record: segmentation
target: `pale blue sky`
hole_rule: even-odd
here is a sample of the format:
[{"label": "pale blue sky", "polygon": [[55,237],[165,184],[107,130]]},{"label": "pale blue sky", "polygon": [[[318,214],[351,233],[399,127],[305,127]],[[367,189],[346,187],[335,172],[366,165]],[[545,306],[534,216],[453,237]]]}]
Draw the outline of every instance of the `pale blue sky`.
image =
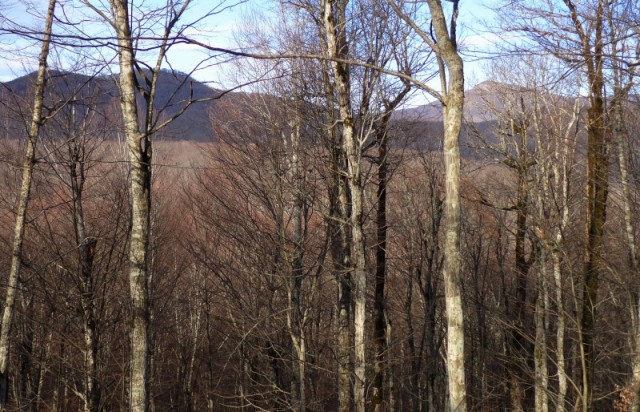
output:
[{"label": "pale blue sky", "polygon": [[[265,1],[251,0],[246,2],[238,1],[228,1],[227,4],[244,3],[224,11],[202,22],[198,27],[191,30],[191,34],[200,36],[202,39],[207,38],[209,43],[223,47],[233,47],[233,30],[241,26],[246,10],[267,5]],[[490,34],[484,20],[490,20],[492,14],[486,7],[493,4],[498,0],[462,0],[460,4],[461,9],[459,33],[463,36],[465,46],[470,50],[487,48],[495,36]],[[35,68],[36,57],[39,51],[39,46],[36,42],[18,41],[13,37],[5,35],[0,37],[1,52],[7,57],[0,59],[0,80],[5,81],[22,75]],[[178,45],[170,52],[169,60],[174,68],[186,72],[191,71],[195,64],[203,60],[207,53],[192,45]],[[33,0],[29,9],[25,8],[25,1],[15,2],[14,6],[3,12],[13,20],[25,24],[42,26],[41,20],[33,16],[45,12],[48,0]],[[476,60],[471,54],[465,55],[468,83],[472,85],[485,79],[483,63]],[[193,75],[197,80],[211,82],[214,87],[216,81],[225,76],[218,66],[208,67],[206,63]],[[215,3],[211,0],[197,0],[190,14],[192,18],[206,13]],[[78,5],[78,1],[62,1],[66,13],[73,13],[73,5]],[[85,62],[92,60],[88,55],[81,58]],[[113,58],[113,54],[105,53],[104,58]],[[15,53],[11,53],[11,49],[17,49]],[[58,57],[64,61],[65,57]]]}]

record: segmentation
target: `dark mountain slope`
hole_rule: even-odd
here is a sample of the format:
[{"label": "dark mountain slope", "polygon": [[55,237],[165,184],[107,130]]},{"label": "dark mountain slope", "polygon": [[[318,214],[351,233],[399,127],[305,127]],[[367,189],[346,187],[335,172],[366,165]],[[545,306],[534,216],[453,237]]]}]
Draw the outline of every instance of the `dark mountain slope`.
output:
[{"label": "dark mountain slope", "polygon": [[[163,71],[159,77],[155,106],[159,124],[181,111],[189,99],[200,99],[208,101],[196,102],[157,135],[159,139],[173,139],[199,141],[207,141],[216,140],[210,118],[215,117],[216,100],[213,100],[219,92],[181,73]],[[113,137],[120,128],[119,95],[115,76],[102,76],[90,77],[86,75],[55,71],[49,73],[45,110],[53,111],[63,104],[72,102],[77,106],[92,106],[113,125]],[[35,80],[35,72],[0,85],[0,119],[4,120],[6,135],[13,137],[25,137],[24,119],[28,119],[31,103],[31,94]],[[234,98],[232,93],[224,98]],[[144,78],[139,79],[144,85]]]}]

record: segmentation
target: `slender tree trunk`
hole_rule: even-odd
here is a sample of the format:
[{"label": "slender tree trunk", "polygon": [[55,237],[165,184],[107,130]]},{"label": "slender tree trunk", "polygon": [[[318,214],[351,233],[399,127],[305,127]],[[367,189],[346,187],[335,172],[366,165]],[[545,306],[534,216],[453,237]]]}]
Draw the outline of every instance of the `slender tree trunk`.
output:
[{"label": "slender tree trunk", "polygon": [[554,279],[556,290],[556,305],[558,313],[556,323],[556,358],[558,373],[558,391],[556,412],[564,412],[565,408],[565,402],[568,385],[568,381],[564,351],[565,319],[563,299],[564,300],[562,285],[562,275],[560,261],[560,255],[558,250],[555,248],[552,252]]},{"label": "slender tree trunk", "polygon": [[411,398],[411,412],[419,412],[419,404],[420,398],[416,394],[420,393],[419,386],[419,377],[421,360],[416,352],[416,333],[414,329],[413,313],[414,271],[419,272],[418,268],[411,268],[411,272],[406,286],[404,306],[407,331],[407,341],[406,343],[411,367],[409,376],[410,392],[413,396]]},{"label": "slender tree trunk", "polygon": [[[389,411],[394,411],[399,410],[396,408],[395,385],[394,375],[392,368],[388,368],[386,375],[387,386]],[[392,345],[392,323],[387,315],[385,318],[386,325],[385,329],[386,333],[385,340],[386,338],[387,358],[388,360],[390,356],[389,352]]]},{"label": "slender tree trunk", "polygon": [[387,342],[388,334],[386,329],[388,321],[385,305],[385,289],[387,270],[387,260],[386,256],[387,242],[387,216],[386,212],[387,202],[388,166],[388,125],[393,111],[411,89],[407,85],[392,101],[384,101],[385,111],[380,121],[376,126],[376,141],[378,145],[378,182],[377,197],[378,203],[376,219],[377,232],[375,285],[374,300],[374,354],[375,358],[374,369],[374,376],[372,384],[373,400],[374,409],[378,412],[385,410],[390,406],[385,407],[384,387],[385,381],[385,370],[389,367],[386,359],[388,348]]},{"label": "slender tree trunk", "polygon": [[[460,247],[460,174],[460,153],[458,144],[462,115],[463,94],[462,89],[463,82],[462,71],[462,63],[460,59],[459,73],[454,74],[450,73],[450,83],[453,87],[447,99],[447,105],[445,109],[445,141],[444,145],[446,178],[445,225],[446,240],[445,245],[445,290],[447,318],[447,366],[449,389],[450,405],[450,411],[466,411],[466,393],[464,363],[464,327],[460,277],[461,264]],[[453,89],[460,87],[459,91]],[[459,82],[457,86],[454,82]]]},{"label": "slender tree trunk", "polygon": [[522,371],[527,369],[527,363],[530,359],[531,345],[527,337],[527,322],[525,309],[527,305],[528,275],[533,258],[527,259],[525,248],[526,238],[528,227],[528,208],[529,200],[528,171],[526,151],[526,129],[520,132],[522,136],[522,142],[520,146],[521,154],[517,169],[518,177],[518,184],[516,206],[516,227],[515,244],[516,290],[514,302],[515,321],[512,330],[509,350],[510,354],[511,372],[510,380],[512,411],[522,411],[527,403],[526,381]]},{"label": "slender tree trunk", "polygon": [[547,352],[547,337],[546,332],[545,317],[547,309],[545,298],[547,285],[546,280],[547,273],[546,268],[546,252],[541,249],[540,263],[540,267],[538,271],[536,304],[535,305],[535,341],[534,356],[535,378],[535,410],[538,412],[548,412],[548,375]]},{"label": "slender tree trunk", "polygon": [[[75,133],[68,143],[70,160],[69,171],[73,204],[73,215],[76,240],[78,247],[78,258],[80,269],[79,277],[81,286],[81,307],[83,318],[85,383],[84,388],[84,410],[87,412],[98,411],[100,402],[100,394],[97,384],[97,355],[98,349],[94,292],[93,263],[97,239],[87,237],[83,208],[83,191],[85,179],[85,171],[79,145]],[[75,107],[72,107],[72,122],[75,122]]]},{"label": "slender tree trunk", "polygon": [[[598,6],[595,12],[593,47],[591,43],[591,37],[586,34],[581,35],[584,48],[582,57],[586,60],[590,107],[587,113],[587,186],[586,191],[587,205],[586,228],[586,246],[584,256],[583,306],[581,324],[582,334],[583,370],[581,386],[582,396],[582,408],[585,412],[591,410],[593,375],[595,352],[593,345],[599,284],[599,276],[602,270],[602,249],[608,190],[608,177],[609,167],[604,98],[603,51],[604,46],[602,38],[604,11],[604,0],[598,0]],[[582,27],[578,21],[575,26]],[[572,18],[577,19],[573,13]]]},{"label": "slender tree trunk", "polygon": [[[618,159],[620,169],[623,199],[623,207],[625,228],[631,273],[637,274],[639,269],[638,260],[633,212],[631,205],[631,192],[629,186],[629,172],[628,168],[629,162],[627,155],[628,146],[627,145],[628,138],[623,120],[622,105],[620,99],[623,96],[616,96],[613,109],[614,132],[618,147]],[[636,299],[633,317],[635,317],[635,322],[631,322],[635,327],[634,332],[634,354],[632,368],[632,383],[636,389],[631,409],[634,412],[640,411],[640,297],[640,292],[636,291],[633,295]]]},{"label": "slender tree trunk", "polygon": [[[350,73],[346,64],[335,61],[331,61],[333,72],[333,78],[338,97],[338,102],[342,132],[342,146],[346,157],[347,179],[351,203],[350,213],[348,221],[351,237],[351,250],[352,276],[355,288],[354,295],[355,306],[354,321],[354,348],[355,356],[354,373],[355,377],[354,388],[354,399],[356,411],[365,412],[365,389],[366,359],[365,336],[366,310],[366,283],[365,240],[362,226],[363,222],[363,195],[360,166],[361,147],[355,136],[351,106]],[[346,7],[349,0],[324,0],[324,10],[323,19],[326,32],[329,57],[348,58],[348,51],[346,33]]]},{"label": "slender tree trunk", "polygon": [[[351,320],[351,293],[352,289],[350,267],[349,236],[344,223],[348,216],[349,204],[348,188],[342,173],[344,169],[344,156],[341,146],[341,140],[338,136],[335,127],[331,127],[329,131],[329,148],[331,169],[331,181],[328,189],[329,207],[328,231],[330,240],[334,274],[337,281],[338,293],[338,305],[336,322],[338,341],[337,357],[338,375],[338,397],[339,411],[344,412],[351,410],[351,385],[350,381],[352,348],[350,328]],[[333,99],[329,97],[329,107],[333,107]],[[332,89],[331,85],[327,84],[327,91]],[[330,91],[328,96],[333,95]]]},{"label": "slender tree trunk", "polygon": [[[544,136],[540,133],[544,128],[540,102],[536,97],[534,114],[535,114],[537,144],[539,148],[553,146],[553,151],[549,150],[547,155],[539,161],[540,169],[540,179],[542,191],[542,199],[539,199],[539,209],[542,213],[541,220],[553,212],[544,209],[550,205],[557,205],[554,211],[559,221],[558,225],[553,227],[554,237],[538,236],[543,244],[544,251],[548,251],[551,257],[556,306],[556,363],[558,378],[558,389],[556,405],[556,412],[564,412],[568,385],[565,355],[565,311],[561,259],[561,246],[563,242],[563,235],[569,222],[569,168],[568,164],[569,158],[571,135],[575,130],[574,126],[578,120],[580,109],[580,100],[576,99],[571,119],[566,125],[564,134],[555,137],[554,142],[549,142],[548,136]],[[553,194],[551,186],[552,181],[555,194]]]},{"label": "slender tree trunk", "polygon": [[347,188],[341,176],[337,178],[338,189],[336,193],[339,205],[334,206],[338,209],[331,215],[338,218],[329,224],[334,226],[332,232],[335,239],[332,246],[338,281],[338,314],[337,318],[338,334],[338,389],[339,411],[352,411],[351,380],[351,365],[352,343],[350,328],[352,317],[351,305],[352,297],[352,289],[350,249],[348,239],[349,237],[343,222],[348,214],[346,207],[348,203]]},{"label": "slender tree trunk", "polygon": [[[621,183],[622,187],[623,212],[627,242],[630,272],[635,275],[639,269],[636,230],[632,208],[632,199],[629,184],[629,161],[627,153],[629,149],[629,134],[624,119],[624,108],[623,103],[627,98],[629,92],[634,85],[634,77],[637,69],[633,67],[630,71],[622,70],[620,58],[621,53],[616,25],[616,19],[614,15],[613,4],[606,3],[607,20],[609,27],[611,62],[613,78],[613,97],[609,111],[613,122],[612,133],[612,140],[617,144]],[[633,395],[630,408],[632,412],[640,412],[640,290],[636,290],[630,293],[633,306],[631,316],[633,330],[632,351],[634,352],[632,360],[632,381]]]},{"label": "slender tree trunk", "polygon": [[81,266],[82,292],[82,302],[84,338],[85,385],[84,396],[84,408],[86,412],[98,411],[100,402],[100,394],[97,385],[97,356],[98,348],[95,310],[93,276],[93,261],[96,244],[96,238],[86,238],[82,202],[82,197],[75,175],[75,165],[72,165],[72,189],[74,193],[75,224],[76,236],[78,242]]},{"label": "slender tree trunk", "polygon": [[118,39],[118,48],[120,67],[120,101],[131,171],[131,180],[130,187],[132,203],[132,221],[129,251],[129,280],[132,314],[130,380],[130,409],[134,412],[147,412],[149,407],[148,377],[149,365],[149,323],[148,260],[151,196],[151,167],[152,153],[150,136],[140,132],[136,100],[136,84],[134,68],[135,57],[131,32],[129,25],[128,0],[112,0],[115,14],[115,27]]},{"label": "slender tree trunk", "polygon": [[288,324],[292,342],[294,363],[293,370],[292,400],[294,411],[304,412],[306,408],[305,383],[306,350],[305,317],[301,305],[301,298],[304,269],[303,264],[305,239],[303,227],[304,201],[302,193],[304,184],[301,172],[299,155],[300,127],[296,122],[292,122],[291,127],[290,156],[289,160],[291,184],[293,188],[292,201],[292,215],[294,227],[291,240],[294,248],[291,264],[288,295],[289,302],[288,319]]},{"label": "slender tree trunk", "polygon": [[32,116],[29,132],[22,172],[22,179],[18,201],[12,248],[11,266],[8,279],[4,308],[0,330],[0,408],[4,408],[8,400],[9,365],[10,340],[13,321],[13,315],[22,261],[22,250],[27,209],[29,203],[33,169],[35,162],[35,152],[40,128],[44,122],[42,111],[46,81],[46,72],[56,0],[50,0],[47,12],[35,86]]},{"label": "slender tree trunk", "polygon": [[377,216],[376,270],[375,279],[374,312],[374,349],[375,357],[373,387],[373,403],[376,412],[385,411],[384,385],[385,379],[387,343],[385,304],[386,260],[387,218],[386,218],[387,184],[388,155],[386,130],[379,130],[378,175],[378,186],[377,197],[378,201]]},{"label": "slender tree trunk", "polygon": [[[463,61],[458,53],[454,35],[449,34],[441,2],[436,0],[428,0],[437,41],[437,53],[446,65],[449,78],[444,97],[444,154],[446,181],[445,216],[445,248],[444,277],[447,329],[447,349],[446,354],[449,397],[449,411],[461,412],[467,410],[466,400],[464,334],[464,318],[461,291],[460,210],[460,156],[459,139],[462,123],[464,99],[464,86]],[[454,17],[457,12],[457,0],[454,4]],[[452,33],[455,33],[455,22],[451,26]],[[445,73],[441,72],[441,78],[445,78]]]},{"label": "slender tree trunk", "polygon": [[[561,220],[560,227],[556,229],[556,235],[554,241],[550,248],[553,265],[553,275],[556,292],[555,296],[556,298],[557,317],[556,322],[556,359],[558,375],[558,393],[556,405],[556,412],[564,412],[568,385],[568,377],[566,369],[565,350],[565,311],[563,287],[560,246],[563,240],[563,233],[569,221],[568,198],[569,185],[567,171],[567,152],[565,143],[562,158],[561,160],[557,149],[555,154],[556,162],[561,161],[561,166],[554,165],[555,184],[556,190],[560,190]],[[546,198],[550,200],[550,192],[547,188],[547,193]],[[544,181],[548,186],[548,178]]]}]

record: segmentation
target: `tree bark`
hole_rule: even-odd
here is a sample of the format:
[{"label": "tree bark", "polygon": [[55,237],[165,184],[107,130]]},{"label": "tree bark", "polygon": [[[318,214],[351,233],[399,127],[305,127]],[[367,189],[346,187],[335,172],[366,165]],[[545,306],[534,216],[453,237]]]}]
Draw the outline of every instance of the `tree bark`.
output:
[{"label": "tree bark", "polygon": [[[623,206],[626,240],[628,250],[631,273],[637,274],[639,269],[634,220],[631,201],[631,193],[629,185],[629,162],[627,152],[628,148],[627,144],[628,140],[626,129],[624,125],[621,100],[621,96],[617,95],[614,99],[612,110],[613,110],[613,129],[618,148],[618,157],[620,172],[620,177],[622,188]],[[633,412],[640,410],[640,360],[640,292],[631,293],[635,298],[632,318],[635,318],[633,333],[634,339],[634,353],[632,367],[632,387],[635,387],[631,408]]]},{"label": "tree bark", "polygon": [[287,320],[293,347],[293,374],[292,397],[293,409],[299,412],[304,412],[306,408],[306,390],[305,386],[306,364],[306,337],[305,330],[306,316],[301,305],[301,299],[304,270],[303,262],[304,256],[305,233],[303,225],[304,219],[304,200],[303,196],[304,184],[300,162],[300,126],[297,120],[290,123],[291,131],[291,138],[289,143],[285,138],[285,147],[289,146],[290,151],[289,158],[289,176],[293,190],[291,203],[293,224],[293,231],[291,239],[294,248],[291,260],[288,294],[289,307]]},{"label": "tree bark", "polygon": [[386,205],[387,201],[388,159],[386,124],[383,129],[378,131],[379,150],[378,157],[378,185],[377,196],[378,204],[376,220],[377,230],[375,287],[374,298],[374,353],[375,359],[373,385],[373,403],[376,412],[384,411],[384,380],[386,365],[387,338],[385,308],[385,289],[387,264],[386,262],[387,226]]},{"label": "tree bark", "polygon": [[[97,384],[97,359],[98,349],[94,295],[93,262],[97,240],[86,236],[85,222],[83,208],[83,200],[84,170],[78,155],[79,148],[71,146],[74,142],[70,142],[71,160],[70,169],[71,186],[74,211],[74,221],[76,240],[78,244],[78,248],[80,267],[80,276],[82,288],[81,306],[83,317],[85,378],[84,399],[84,406],[85,412],[98,411],[100,403],[100,394]],[[80,167],[79,173],[76,169]]]},{"label": "tree bark", "polygon": [[26,216],[30,195],[33,170],[35,163],[35,152],[40,129],[45,120],[42,115],[44,95],[46,84],[46,74],[56,0],[50,0],[48,6],[35,86],[32,116],[22,171],[22,179],[18,201],[12,248],[11,268],[9,274],[0,334],[0,408],[4,408],[8,400],[9,366],[10,341],[15,303],[22,262],[22,247],[23,247]]},{"label": "tree bark", "polygon": [[128,0],[112,0],[115,16],[115,27],[118,40],[118,48],[120,71],[119,81],[120,91],[120,102],[130,165],[131,179],[130,185],[132,208],[132,219],[129,250],[129,283],[132,315],[130,381],[130,410],[136,412],[147,412],[149,407],[148,377],[149,365],[149,324],[150,320],[148,286],[148,256],[151,200],[151,167],[152,153],[150,136],[140,131],[136,100],[136,81],[134,69],[135,58],[131,30],[129,25]]},{"label": "tree bark", "polygon": [[[366,310],[366,283],[365,240],[362,226],[363,218],[363,192],[361,178],[360,163],[361,147],[355,136],[351,102],[350,77],[348,65],[332,60],[331,65],[333,72],[333,78],[338,97],[338,102],[342,132],[342,145],[346,158],[346,178],[351,198],[349,219],[348,224],[350,230],[352,274],[355,289],[354,294],[355,307],[354,314],[354,351],[355,355],[354,372],[355,377],[354,388],[354,400],[356,411],[365,412],[365,390],[366,359],[365,336]],[[329,57],[344,59],[348,57],[348,50],[346,34],[346,7],[349,0],[324,0],[324,8],[323,19],[326,32]]]},{"label": "tree bark", "polygon": [[344,175],[345,165],[345,158],[342,146],[342,140],[336,126],[337,122],[333,110],[335,106],[334,93],[334,86],[330,80],[328,61],[323,61],[323,77],[329,111],[330,126],[328,132],[328,139],[331,170],[328,192],[329,206],[328,232],[330,241],[334,275],[337,281],[338,293],[338,305],[336,321],[338,340],[337,358],[338,374],[338,410],[342,412],[351,411],[351,385],[350,378],[352,349],[350,327],[352,314],[351,309],[352,286],[350,269],[351,265],[349,236],[345,223],[349,214],[349,192]]},{"label": "tree bark", "polygon": [[535,410],[538,412],[548,412],[548,374],[547,351],[547,340],[545,319],[547,309],[545,297],[547,293],[547,287],[546,278],[547,274],[546,267],[546,253],[542,249],[540,259],[540,267],[537,273],[537,291],[535,307],[535,338],[534,357],[535,379]]},{"label": "tree bark", "polygon": [[580,385],[582,408],[584,412],[591,410],[593,375],[595,351],[593,345],[600,272],[602,271],[602,247],[607,204],[609,163],[608,158],[608,143],[606,133],[606,114],[604,100],[603,54],[604,48],[603,36],[604,0],[598,0],[596,8],[593,12],[592,33],[586,32],[580,17],[572,0],[564,0],[582,47],[581,55],[586,69],[587,75],[590,105],[587,112],[587,175],[586,190],[587,210],[585,222],[586,242],[584,254],[582,316],[580,324],[582,336],[583,367]]},{"label": "tree bark", "polygon": [[[466,399],[464,337],[464,317],[461,292],[460,212],[460,156],[459,139],[463,116],[464,88],[463,62],[458,52],[454,36],[449,34],[441,2],[436,0],[428,0],[437,41],[437,53],[446,66],[449,77],[444,98],[444,155],[446,180],[445,185],[446,192],[445,205],[445,247],[444,278],[447,326],[447,371],[449,395],[449,411],[461,412],[467,410]],[[454,20],[457,12],[457,1],[454,1]],[[440,75],[444,82],[446,75],[441,71]],[[455,21],[450,28],[455,34]]]},{"label": "tree bark", "polygon": [[384,385],[385,381],[385,371],[388,367],[386,359],[388,348],[387,341],[388,335],[387,328],[388,320],[385,305],[385,290],[387,271],[387,200],[388,168],[388,127],[393,111],[411,89],[406,84],[404,89],[398,94],[392,102],[385,102],[385,111],[380,121],[376,126],[376,140],[378,144],[378,183],[377,196],[378,204],[376,217],[377,239],[375,252],[376,260],[374,303],[374,355],[375,359],[374,368],[374,377],[372,382],[373,404],[376,411],[385,411]]}]

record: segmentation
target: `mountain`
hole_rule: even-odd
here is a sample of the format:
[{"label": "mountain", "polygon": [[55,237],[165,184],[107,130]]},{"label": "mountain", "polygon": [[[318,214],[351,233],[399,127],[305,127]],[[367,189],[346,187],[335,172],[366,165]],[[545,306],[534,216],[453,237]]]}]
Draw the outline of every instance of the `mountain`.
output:
[{"label": "mountain", "polygon": [[[492,81],[486,81],[465,92],[465,100],[464,113],[465,121],[473,123],[488,122],[496,121],[497,113],[502,112],[505,108],[505,101],[507,97],[516,94],[526,94],[526,91],[520,87]],[[396,119],[403,119],[428,122],[441,122],[443,118],[442,106],[438,100],[424,105],[399,110]]]},{"label": "mountain", "polygon": [[[162,71],[158,80],[155,106],[159,122],[170,119],[183,109],[189,99],[201,99],[207,101],[196,102],[156,135],[156,140],[180,140],[200,142],[216,141],[217,137],[212,120],[229,118],[229,109],[241,111],[255,104],[257,98],[245,93],[230,93],[219,99],[220,92],[179,72]],[[119,132],[120,119],[119,94],[116,75],[89,76],[66,72],[51,72],[47,89],[46,107],[53,110],[60,101],[71,100],[84,107],[91,105],[106,120],[105,135],[115,138]],[[514,99],[506,96],[527,95],[523,89],[501,83],[486,81],[466,92],[465,111],[465,120],[482,133],[489,132],[499,113],[505,110],[505,101]],[[396,141],[414,141],[418,147],[438,150],[441,141],[442,127],[442,107],[438,101],[421,106],[401,109],[392,117],[395,130],[405,136]],[[0,122],[4,127],[5,136],[18,137],[26,135],[25,119],[29,118],[33,87],[36,75],[32,73],[2,84],[0,91]],[[473,143],[472,134],[468,125],[463,131],[462,144],[470,147]],[[278,107],[276,97],[260,96],[258,101],[271,107]],[[139,81],[144,84],[144,77]]]},{"label": "mountain", "polygon": [[[158,119],[160,123],[174,116],[183,109],[189,99],[201,99],[206,101],[197,102],[192,105],[158,134],[159,139],[200,141],[201,142],[215,140],[215,133],[210,119],[216,115],[217,100],[214,99],[220,92],[181,73],[162,71],[158,79],[155,106]],[[55,110],[63,101],[73,101],[76,106],[86,107],[90,105],[111,124],[110,133],[115,137],[119,129],[112,126],[120,123],[119,94],[116,76],[100,76],[92,77],[81,74],[54,71],[49,73],[48,83],[45,100],[45,110]],[[6,135],[24,135],[26,118],[30,110],[32,95],[36,74],[32,73],[2,84],[0,91],[0,119],[4,119]],[[144,84],[144,79],[140,78],[140,82]],[[234,98],[231,93],[228,98]]]}]

